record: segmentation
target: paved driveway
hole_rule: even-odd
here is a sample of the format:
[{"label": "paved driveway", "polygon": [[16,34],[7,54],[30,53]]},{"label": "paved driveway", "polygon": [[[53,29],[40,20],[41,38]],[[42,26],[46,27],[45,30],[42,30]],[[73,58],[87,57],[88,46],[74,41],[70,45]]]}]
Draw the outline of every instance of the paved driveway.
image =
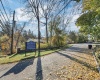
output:
[{"label": "paved driveway", "polygon": [[75,44],[70,48],[66,49],[52,54],[37,58],[30,59],[22,61],[17,62],[19,63],[14,63],[10,64],[0,65],[0,80],[93,80],[97,79],[95,80],[100,80],[98,72],[96,68],[96,65],[94,59],[92,55],[92,50],[88,50],[88,45],[86,44]]}]

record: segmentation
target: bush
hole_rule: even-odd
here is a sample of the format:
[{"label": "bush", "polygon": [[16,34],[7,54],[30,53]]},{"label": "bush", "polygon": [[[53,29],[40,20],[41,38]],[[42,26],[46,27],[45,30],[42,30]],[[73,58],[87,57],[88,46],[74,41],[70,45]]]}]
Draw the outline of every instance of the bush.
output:
[{"label": "bush", "polygon": [[96,47],[95,50],[95,54],[97,61],[99,64],[100,67],[100,47]]},{"label": "bush", "polygon": [[67,43],[66,38],[65,36],[53,36],[51,41],[51,45],[55,47],[58,47],[63,46]]},{"label": "bush", "polygon": [[8,36],[6,35],[5,35],[0,38],[1,46],[2,54],[6,55],[9,54],[10,54],[10,40]]},{"label": "bush", "polygon": [[22,44],[21,47],[22,50],[25,50],[25,44]]},{"label": "bush", "polygon": [[[40,47],[41,49],[48,48],[48,44],[46,43],[40,43]],[[38,49],[38,42],[36,45],[36,49]]]}]

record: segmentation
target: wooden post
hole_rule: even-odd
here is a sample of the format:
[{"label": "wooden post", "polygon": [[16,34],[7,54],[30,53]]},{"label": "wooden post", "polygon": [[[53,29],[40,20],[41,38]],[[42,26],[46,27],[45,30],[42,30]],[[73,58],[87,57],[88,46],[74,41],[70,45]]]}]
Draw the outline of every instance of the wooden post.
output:
[{"label": "wooden post", "polygon": [[25,42],[25,56],[26,58],[26,54],[27,46],[27,42]]}]

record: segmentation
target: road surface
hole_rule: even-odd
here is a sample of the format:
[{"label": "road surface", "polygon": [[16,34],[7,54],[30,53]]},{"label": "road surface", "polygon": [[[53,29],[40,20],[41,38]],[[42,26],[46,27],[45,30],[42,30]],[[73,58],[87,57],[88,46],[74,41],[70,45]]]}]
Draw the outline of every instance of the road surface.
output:
[{"label": "road surface", "polygon": [[73,46],[67,49],[57,52],[41,57],[30,59],[22,61],[20,61],[16,63],[0,65],[0,80],[100,80],[100,77],[96,68],[95,60],[94,59],[92,55],[92,50],[88,50],[88,45],[86,44],[74,44]]}]

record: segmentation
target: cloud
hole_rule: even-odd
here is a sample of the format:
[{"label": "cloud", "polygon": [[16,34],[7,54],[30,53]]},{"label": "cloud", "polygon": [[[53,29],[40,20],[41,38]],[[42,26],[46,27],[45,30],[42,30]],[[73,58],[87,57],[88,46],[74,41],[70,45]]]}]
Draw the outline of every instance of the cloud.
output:
[{"label": "cloud", "polygon": [[80,14],[76,14],[78,15],[74,15],[71,21],[71,22],[75,22],[80,16]]},{"label": "cloud", "polygon": [[29,17],[26,15],[25,16],[23,9],[25,8],[20,7],[22,8],[18,8],[14,11],[16,11],[16,18],[15,18],[17,21],[17,17],[19,21],[24,22],[26,22],[31,18]]},{"label": "cloud", "polygon": [[[19,22],[24,22],[29,21],[31,17],[30,17],[27,15],[24,14],[26,13],[22,10],[25,8],[21,7],[22,8],[18,8],[14,11],[16,11],[16,15],[15,19],[17,20],[18,17]],[[37,24],[37,20],[35,16],[30,24]],[[44,18],[40,18],[40,21],[44,23],[45,21],[45,19]],[[42,13],[42,10],[41,11]]]},{"label": "cloud", "polygon": [[[18,16],[14,19],[16,19],[16,22],[18,17],[18,21],[21,22],[26,22],[32,17],[30,17],[26,15],[23,16],[24,12],[21,10],[25,9],[22,7],[21,8],[17,8],[16,11],[16,16]],[[28,24],[24,29],[27,30],[31,29],[29,30],[33,31],[33,33],[37,35],[38,33],[38,29],[37,25],[38,27],[37,23],[37,19],[34,17],[32,21],[29,23]],[[46,33],[45,32],[45,28],[44,24],[41,23],[40,29],[42,34]],[[45,22],[45,19],[43,18],[39,19],[42,21],[40,22]]]},{"label": "cloud", "polygon": [[38,34],[38,29],[37,25],[33,25],[31,24],[27,25],[24,29],[24,30],[28,31],[29,29],[34,32],[32,33],[36,35]]},{"label": "cloud", "polygon": [[67,28],[65,29],[68,31],[74,31],[78,32],[79,30],[79,28],[75,25],[75,21],[79,18],[81,14],[77,14],[73,16],[72,19],[69,24]]}]

